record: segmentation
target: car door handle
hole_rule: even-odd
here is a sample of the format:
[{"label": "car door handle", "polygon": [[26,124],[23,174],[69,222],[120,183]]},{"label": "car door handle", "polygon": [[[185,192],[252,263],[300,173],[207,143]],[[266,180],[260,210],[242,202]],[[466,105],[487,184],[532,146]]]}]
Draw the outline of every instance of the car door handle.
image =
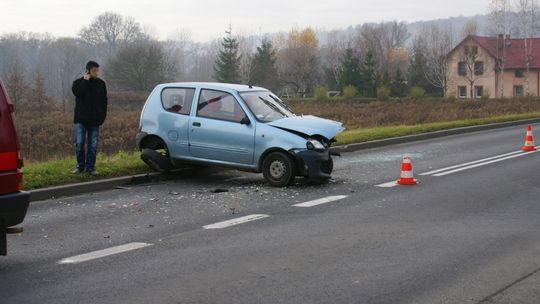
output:
[{"label": "car door handle", "polygon": [[199,122],[193,122],[192,125],[196,127],[201,127],[201,123]]}]

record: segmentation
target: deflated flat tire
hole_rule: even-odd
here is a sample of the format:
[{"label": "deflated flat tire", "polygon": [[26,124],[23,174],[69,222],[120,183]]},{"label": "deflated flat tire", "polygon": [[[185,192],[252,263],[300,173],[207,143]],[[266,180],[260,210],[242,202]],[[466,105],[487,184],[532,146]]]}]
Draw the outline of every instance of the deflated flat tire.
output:
[{"label": "deflated flat tire", "polygon": [[159,172],[165,173],[170,171],[173,167],[170,159],[166,156],[152,149],[143,149],[141,152],[141,159],[149,166],[155,170]]}]

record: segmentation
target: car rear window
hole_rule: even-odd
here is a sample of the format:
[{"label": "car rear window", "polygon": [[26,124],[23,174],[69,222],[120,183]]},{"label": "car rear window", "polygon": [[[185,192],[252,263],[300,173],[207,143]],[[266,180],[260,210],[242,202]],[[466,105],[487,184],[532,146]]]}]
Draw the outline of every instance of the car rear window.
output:
[{"label": "car rear window", "polygon": [[191,107],[195,90],[194,88],[166,88],[162,90],[161,97],[162,106],[166,111],[179,114],[190,115]]}]

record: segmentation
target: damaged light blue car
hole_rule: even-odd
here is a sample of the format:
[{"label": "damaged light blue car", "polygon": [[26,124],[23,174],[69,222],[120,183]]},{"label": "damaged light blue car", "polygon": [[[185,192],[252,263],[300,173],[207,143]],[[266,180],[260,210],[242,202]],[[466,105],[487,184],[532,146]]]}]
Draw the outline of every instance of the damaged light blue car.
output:
[{"label": "damaged light blue car", "polygon": [[332,154],[330,148],[336,136],[344,130],[342,123],[313,116],[297,116],[273,93],[263,88],[244,85],[216,83],[170,83],[157,85],[148,98],[142,111],[139,132],[136,139],[142,160],[158,171],[165,172],[186,163],[232,167],[239,170],[263,173],[264,178],[273,186],[281,187],[293,184],[297,175],[317,181],[324,181],[330,179],[333,168]]}]

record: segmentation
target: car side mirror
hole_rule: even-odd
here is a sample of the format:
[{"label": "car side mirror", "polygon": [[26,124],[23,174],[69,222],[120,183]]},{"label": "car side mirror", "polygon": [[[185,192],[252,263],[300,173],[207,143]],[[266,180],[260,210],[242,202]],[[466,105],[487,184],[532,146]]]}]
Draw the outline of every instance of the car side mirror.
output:
[{"label": "car side mirror", "polygon": [[250,123],[250,121],[248,117],[246,116],[245,116],[240,120],[240,124],[247,125],[251,124]]}]

